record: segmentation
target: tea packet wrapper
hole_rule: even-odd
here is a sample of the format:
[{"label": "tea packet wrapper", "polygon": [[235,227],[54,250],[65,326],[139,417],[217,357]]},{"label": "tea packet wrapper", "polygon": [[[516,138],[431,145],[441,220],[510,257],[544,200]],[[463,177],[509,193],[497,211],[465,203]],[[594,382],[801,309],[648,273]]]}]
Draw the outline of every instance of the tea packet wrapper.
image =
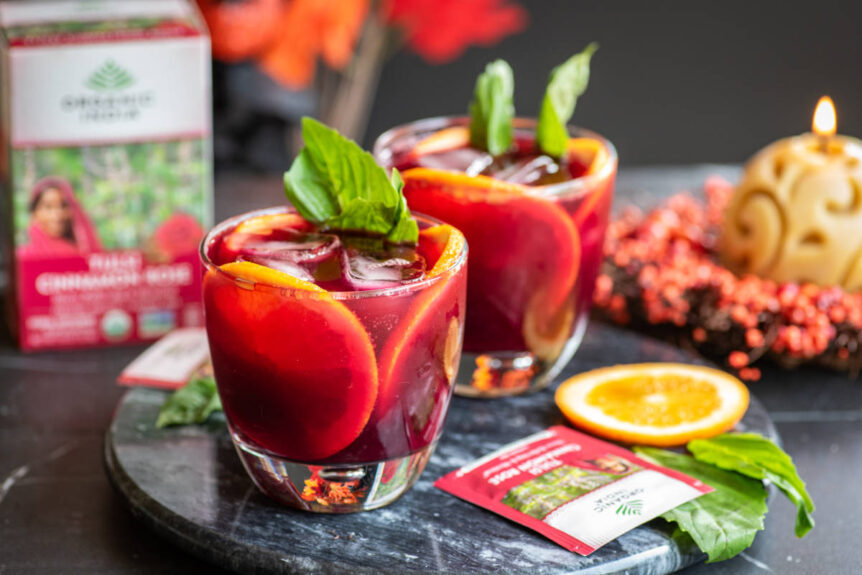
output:
[{"label": "tea packet wrapper", "polygon": [[538,532],[569,550],[586,556],[617,537],[673,508],[714,490],[702,482],[673,470],[649,463],[628,450],[562,426],[555,426],[503,447],[437,480],[434,486],[462,499],[485,508]]},{"label": "tea packet wrapper", "polygon": [[168,389],[179,389],[197,375],[201,375],[209,366],[209,349],[205,328],[181,328],[173,331],[148,348],[122,371],[117,381],[122,386],[141,386]]}]

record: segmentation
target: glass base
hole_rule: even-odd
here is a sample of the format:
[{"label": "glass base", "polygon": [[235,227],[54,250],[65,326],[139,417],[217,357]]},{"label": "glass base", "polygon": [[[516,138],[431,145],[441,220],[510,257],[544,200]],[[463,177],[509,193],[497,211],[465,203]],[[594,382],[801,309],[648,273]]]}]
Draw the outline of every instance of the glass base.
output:
[{"label": "glass base", "polygon": [[517,395],[540,390],[548,386],[562,370],[578,349],[585,333],[588,321],[587,314],[582,314],[575,327],[574,332],[556,359],[552,361],[545,361],[528,352],[492,352],[481,354],[463,352],[454,391],[458,396],[491,398]]},{"label": "glass base", "polygon": [[232,429],[231,437],[244,467],[258,488],[266,495],[282,504],[307,511],[321,513],[350,513],[375,509],[392,503],[408,490],[415,482],[424,469],[436,445],[436,440],[421,450],[407,456],[373,463],[317,465],[291,461],[274,455],[251,445]]}]

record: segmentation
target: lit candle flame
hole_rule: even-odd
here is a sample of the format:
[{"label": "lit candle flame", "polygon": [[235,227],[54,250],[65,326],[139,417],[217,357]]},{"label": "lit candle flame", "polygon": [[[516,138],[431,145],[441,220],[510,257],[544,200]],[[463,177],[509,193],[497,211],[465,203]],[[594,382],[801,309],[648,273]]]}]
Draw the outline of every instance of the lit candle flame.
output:
[{"label": "lit candle flame", "polygon": [[836,132],[836,114],[834,105],[832,99],[828,96],[823,96],[819,100],[814,113],[812,124],[812,128],[815,134],[826,137],[833,136]]}]

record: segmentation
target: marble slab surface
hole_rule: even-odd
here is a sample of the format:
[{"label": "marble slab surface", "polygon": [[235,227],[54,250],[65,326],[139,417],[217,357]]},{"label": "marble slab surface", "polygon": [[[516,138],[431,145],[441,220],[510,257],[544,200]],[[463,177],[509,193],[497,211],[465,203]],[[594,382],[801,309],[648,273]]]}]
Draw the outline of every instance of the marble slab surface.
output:
[{"label": "marble slab surface", "polygon": [[[157,430],[153,422],[166,393],[156,390],[136,389],[123,396],[106,436],[105,455],[109,478],[138,518],[183,549],[220,566],[241,573],[403,573],[528,572],[534,575],[573,573],[670,573],[705,558],[696,548],[681,548],[670,538],[666,523],[657,521],[634,530],[586,557],[571,553],[527,529],[433,488],[433,481],[453,469],[514,440],[564,420],[553,403],[553,388],[529,396],[492,400],[454,399],[441,441],[424,474],[410,492],[391,506],[376,511],[344,516],[313,515],[280,507],[258,492],[246,475],[233,449],[222,418],[217,415],[207,425]],[[610,326],[593,325],[580,351],[561,377],[603,365],[648,361],[678,361],[697,364],[703,361],[670,346]],[[777,438],[777,432],[761,404],[755,398],[739,427]]]}]

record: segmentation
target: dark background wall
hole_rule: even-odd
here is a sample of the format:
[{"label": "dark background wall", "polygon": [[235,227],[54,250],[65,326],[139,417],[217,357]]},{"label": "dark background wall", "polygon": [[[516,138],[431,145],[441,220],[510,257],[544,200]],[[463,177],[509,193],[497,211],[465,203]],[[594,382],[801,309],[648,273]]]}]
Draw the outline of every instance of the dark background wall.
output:
[{"label": "dark background wall", "polygon": [[742,162],[758,149],[776,138],[808,130],[817,98],[829,93],[837,103],[839,132],[862,137],[862,0],[779,1],[772,0],[520,0],[530,13],[529,29],[491,48],[473,48],[453,64],[431,67],[409,52],[398,53],[384,68],[365,143],[393,125],[427,116],[464,113],[469,102],[475,77],[487,61],[502,56],[514,67],[516,79],[516,108],[520,115],[536,115],[549,70],[594,39],[602,46],[593,59],[591,85],[575,112],[574,122],[602,133],[617,145],[623,165],[702,162]]}]

